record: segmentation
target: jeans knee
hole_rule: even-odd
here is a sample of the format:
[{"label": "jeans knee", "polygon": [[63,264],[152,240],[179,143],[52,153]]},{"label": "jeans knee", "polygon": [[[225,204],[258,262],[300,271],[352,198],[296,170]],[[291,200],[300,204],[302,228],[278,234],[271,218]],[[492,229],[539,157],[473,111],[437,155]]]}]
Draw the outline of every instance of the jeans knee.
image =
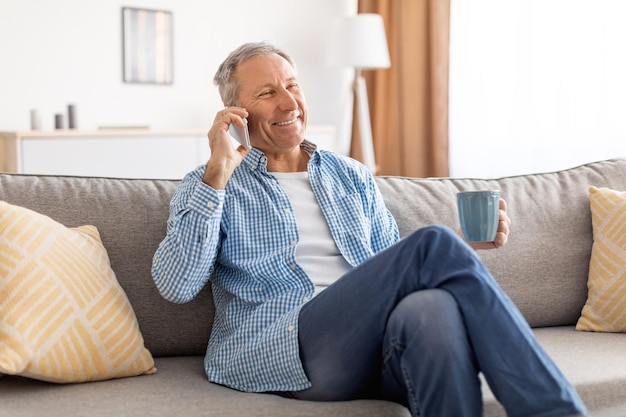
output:
[{"label": "jeans knee", "polygon": [[458,311],[458,307],[455,299],[450,293],[442,289],[432,288],[413,292],[402,299],[397,305],[392,313],[392,318],[397,317],[400,321],[423,322],[421,325],[430,325],[450,315],[450,310],[454,311]]},{"label": "jeans knee", "polygon": [[445,290],[437,289],[429,289],[412,293],[400,301],[390,316],[388,324],[388,329],[392,334],[397,343],[404,344],[413,344],[418,343],[424,348],[439,353],[460,347],[466,348],[466,336],[464,323],[455,298]]},{"label": "jeans knee", "polygon": [[430,244],[431,243],[439,242],[446,246],[455,241],[463,241],[458,234],[448,226],[440,225],[428,225],[417,230],[408,237],[423,243],[426,242]]},{"label": "jeans knee", "polygon": [[422,231],[440,234],[449,234],[456,235],[453,230],[449,227],[444,225],[436,224],[431,224],[433,225],[428,225],[421,228]]}]

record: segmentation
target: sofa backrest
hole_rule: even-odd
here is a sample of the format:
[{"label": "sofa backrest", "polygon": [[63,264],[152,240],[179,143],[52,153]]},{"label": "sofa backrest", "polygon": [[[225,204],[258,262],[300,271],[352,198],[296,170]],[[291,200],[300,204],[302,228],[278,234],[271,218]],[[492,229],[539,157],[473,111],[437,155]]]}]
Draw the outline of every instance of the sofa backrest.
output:
[{"label": "sofa backrest", "polygon": [[151,277],[151,267],[152,257],[158,245],[165,235],[169,201],[178,184],[175,180],[118,179],[36,175],[0,174],[0,199],[40,212],[69,227],[91,224],[97,227],[110,258],[111,264],[135,311],[147,348],[156,356],[183,355],[200,355],[205,352],[213,316],[213,306],[209,287],[193,302],[183,305],[175,305],[162,298],[153,284]]},{"label": "sofa backrest", "polygon": [[[403,236],[423,225],[437,223],[457,228],[455,195],[457,191],[490,188],[500,189],[509,206],[509,214],[513,221],[510,242],[504,249],[480,252],[495,276],[533,326],[564,325],[574,324],[586,299],[586,283],[592,240],[588,193],[588,185],[626,190],[626,158],[594,163],[566,171],[489,180],[469,179],[423,179],[392,177],[377,177],[377,182],[389,208],[396,218]],[[91,224],[98,228],[119,282],[126,292],[134,308],[148,349],[156,356],[204,355],[214,312],[209,285],[192,303],[175,305],[163,300],[153,285],[150,272],[152,257],[165,232],[169,201],[178,184],[176,180],[153,180],[10,174],[0,174],[0,199],[43,213],[69,227]]]}]

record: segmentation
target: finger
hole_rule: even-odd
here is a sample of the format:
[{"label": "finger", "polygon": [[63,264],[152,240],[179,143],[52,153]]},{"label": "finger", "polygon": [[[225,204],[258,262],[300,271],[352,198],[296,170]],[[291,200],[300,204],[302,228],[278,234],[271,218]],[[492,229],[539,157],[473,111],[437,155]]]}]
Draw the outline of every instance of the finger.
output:
[{"label": "finger", "polygon": [[248,112],[244,108],[236,107],[228,107],[216,113],[214,121],[214,125],[219,124],[223,124],[222,127],[227,129],[230,124],[234,123],[243,128],[244,124],[242,119],[248,117]]},{"label": "finger", "polygon": [[508,235],[510,231],[510,228],[509,223],[504,220],[500,220],[498,224],[497,232],[499,232],[504,233]]},{"label": "finger", "polygon": [[228,131],[231,123],[234,123],[243,129],[245,125],[242,118],[248,116],[248,112],[244,108],[236,107],[228,107],[217,112],[213,124],[208,133],[209,143],[211,147],[219,140],[223,140],[225,141],[229,139]]},{"label": "finger", "polygon": [[506,245],[508,241],[508,234],[500,232],[498,232],[493,242],[493,246],[497,249],[502,247]]},{"label": "finger", "polygon": [[250,149],[249,149],[242,145],[239,145],[236,150],[244,157],[250,152]]},{"label": "finger", "polygon": [[475,250],[481,250],[498,249],[506,244],[506,241],[504,241],[500,238],[495,237],[497,239],[491,242],[467,242],[469,246]]},{"label": "finger", "polygon": [[244,127],[242,119],[248,117],[248,113],[246,109],[241,107],[227,107],[221,111],[222,113],[229,124],[232,123],[236,123],[239,127]]},{"label": "finger", "polygon": [[504,223],[510,230],[511,220],[506,213],[500,212],[499,222]]}]

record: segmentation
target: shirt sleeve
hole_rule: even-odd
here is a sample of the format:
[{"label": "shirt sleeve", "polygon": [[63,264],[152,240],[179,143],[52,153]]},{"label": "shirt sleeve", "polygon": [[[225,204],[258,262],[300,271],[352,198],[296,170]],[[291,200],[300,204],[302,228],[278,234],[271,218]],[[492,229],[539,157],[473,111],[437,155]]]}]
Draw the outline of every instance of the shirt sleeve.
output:
[{"label": "shirt sleeve", "polygon": [[185,303],[194,299],[209,280],[213,269],[220,243],[220,228],[225,192],[221,190],[216,190],[202,182],[203,167],[199,167],[184,178],[170,201],[170,211],[167,223],[167,235],[158,247],[153,259],[152,268],[153,281],[164,298],[174,303]]},{"label": "shirt sleeve", "polygon": [[370,201],[369,207],[370,207],[369,213],[371,226],[371,242],[372,250],[376,253],[386,248],[395,243],[399,240],[399,232],[397,224],[393,216],[384,203],[383,197],[372,175],[368,170],[367,174],[367,189]]}]

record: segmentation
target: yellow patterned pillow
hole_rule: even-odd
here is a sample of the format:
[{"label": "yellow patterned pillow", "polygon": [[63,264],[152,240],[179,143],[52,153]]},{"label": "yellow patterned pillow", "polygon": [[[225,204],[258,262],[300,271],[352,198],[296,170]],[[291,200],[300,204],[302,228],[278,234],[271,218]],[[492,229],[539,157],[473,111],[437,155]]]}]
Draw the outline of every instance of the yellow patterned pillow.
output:
[{"label": "yellow patterned pillow", "polygon": [[27,209],[0,201],[0,373],[23,376],[58,383],[91,381],[155,373],[153,357],[145,347],[134,312],[111,267],[107,253],[94,226],[67,228],[48,217]]},{"label": "yellow patterned pillow", "polygon": [[577,330],[604,332],[626,332],[626,192],[615,191],[607,188],[589,187],[594,242],[593,242],[588,282],[588,298],[576,326]]}]

